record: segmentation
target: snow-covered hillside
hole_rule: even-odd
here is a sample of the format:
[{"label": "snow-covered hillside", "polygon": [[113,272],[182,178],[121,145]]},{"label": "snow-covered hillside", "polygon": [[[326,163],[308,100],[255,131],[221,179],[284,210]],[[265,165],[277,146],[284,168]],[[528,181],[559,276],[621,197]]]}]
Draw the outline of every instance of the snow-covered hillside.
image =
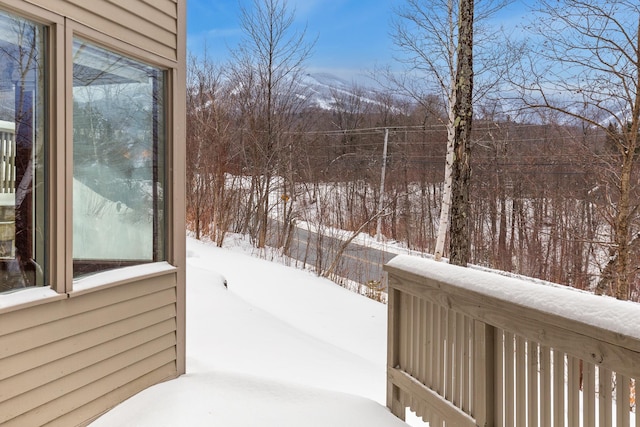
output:
[{"label": "snow-covered hillside", "polygon": [[339,103],[352,103],[356,101],[366,104],[375,104],[379,102],[375,100],[375,93],[373,89],[359,84],[353,84],[331,74],[325,73],[309,73],[304,75],[298,84],[300,95],[306,99],[310,107],[314,107],[326,110],[334,110],[340,108]]},{"label": "snow-covered hillside", "polygon": [[[221,249],[188,238],[187,301],[187,374],[175,380],[157,385],[135,396],[95,421],[91,426],[184,426],[337,427],[395,427],[406,426],[384,407],[386,387],[386,306],[348,291],[333,283],[306,272],[249,256],[241,240],[229,241],[230,249]],[[222,285],[226,279],[228,290]]]}]

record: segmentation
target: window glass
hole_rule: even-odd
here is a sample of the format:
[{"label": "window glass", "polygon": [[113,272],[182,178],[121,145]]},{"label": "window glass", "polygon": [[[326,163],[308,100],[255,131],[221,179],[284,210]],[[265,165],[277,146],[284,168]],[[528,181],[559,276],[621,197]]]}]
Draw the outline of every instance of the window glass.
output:
[{"label": "window glass", "polygon": [[44,109],[45,103],[44,76],[45,28],[27,20],[0,11],[0,292],[44,284],[45,250],[45,216],[46,212],[45,183]]},{"label": "window glass", "polygon": [[159,69],[107,50],[80,39],[75,39],[73,45],[73,238],[74,278],[89,273],[127,265],[164,260],[164,138],[164,73]]}]

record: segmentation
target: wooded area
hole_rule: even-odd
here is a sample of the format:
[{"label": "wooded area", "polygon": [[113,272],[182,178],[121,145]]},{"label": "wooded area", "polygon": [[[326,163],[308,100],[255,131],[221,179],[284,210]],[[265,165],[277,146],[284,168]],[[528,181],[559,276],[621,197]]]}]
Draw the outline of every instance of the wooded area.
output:
[{"label": "wooded area", "polygon": [[[311,88],[304,84],[304,62],[310,51],[303,34],[290,33],[287,3],[270,0],[257,21],[246,10],[246,29],[269,28],[273,44],[263,56],[247,54],[264,48],[258,31],[246,31],[249,35],[232,64],[217,64],[209,58],[191,58],[188,96],[187,177],[188,223],[196,237],[208,236],[221,246],[227,232],[248,234],[259,248],[268,243],[287,251],[294,225],[304,220],[319,230],[334,228],[375,235],[379,217],[384,237],[425,253],[435,252],[442,205],[445,160],[451,125],[449,100],[427,87],[411,93],[389,81],[375,89],[356,85],[332,89],[324,107],[311,103]],[[499,91],[474,98],[470,165],[469,262],[626,299],[640,300],[637,260],[640,255],[640,237],[637,149],[640,103],[639,5],[619,0],[604,10],[595,1],[569,2],[543,10],[539,22],[556,29],[560,18],[565,18],[565,32],[544,32],[547,37],[567,41],[564,52],[559,44],[542,59],[536,50],[514,45],[511,52],[527,52],[502,75]],[[566,91],[566,98],[546,92],[545,76]],[[566,58],[574,61],[568,71],[554,74],[549,71]],[[584,34],[587,20],[594,33],[585,39],[572,38],[571,34]],[[567,54],[581,42],[583,57]],[[560,15],[559,9],[570,5],[572,14]],[[383,156],[385,130],[388,134],[387,153]],[[380,185],[384,159],[386,169],[384,185]],[[274,20],[280,25],[259,27]]]}]

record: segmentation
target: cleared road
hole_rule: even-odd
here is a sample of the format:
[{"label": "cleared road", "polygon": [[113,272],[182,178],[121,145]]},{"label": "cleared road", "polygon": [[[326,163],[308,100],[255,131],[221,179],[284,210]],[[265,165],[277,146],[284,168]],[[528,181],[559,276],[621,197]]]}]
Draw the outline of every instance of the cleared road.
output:
[{"label": "cleared road", "polygon": [[[383,274],[382,266],[397,255],[383,250],[364,246],[354,243],[350,243],[345,250],[335,271],[335,275],[364,284],[370,281],[382,282]],[[324,271],[329,267],[336,256],[343,241],[337,238],[320,234],[296,227],[291,244],[289,256],[306,264],[321,267]]]}]

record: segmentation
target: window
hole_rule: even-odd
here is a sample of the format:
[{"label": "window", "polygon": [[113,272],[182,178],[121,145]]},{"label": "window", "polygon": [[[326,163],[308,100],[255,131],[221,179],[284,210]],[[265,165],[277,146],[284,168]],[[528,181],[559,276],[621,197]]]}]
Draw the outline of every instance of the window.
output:
[{"label": "window", "polygon": [[164,117],[164,73],[159,69],[102,48],[81,39],[74,39],[73,47],[73,276],[78,277],[85,274],[128,265],[164,260],[165,210],[164,186],[165,182],[164,159],[165,138]]},{"label": "window", "polygon": [[[99,46],[81,38],[73,37],[71,54],[72,67],[65,69],[63,60],[68,54],[61,49],[50,50],[49,41],[64,36],[65,32],[51,34],[59,30],[0,10],[0,293],[27,287],[50,285],[50,263],[55,262],[58,267],[73,258],[73,277],[124,266],[165,260],[166,212],[165,128],[166,74],[164,70]],[[70,235],[72,240],[61,246],[72,247],[72,254],[46,253],[55,246],[50,240],[51,209],[59,211],[61,200],[56,197],[62,185],[72,196],[72,230],[56,230],[58,239]],[[71,70],[72,113],[51,110],[53,89],[59,95],[67,93],[64,87],[49,87],[48,82],[57,81],[64,69]],[[49,151],[53,141],[58,149],[72,149],[73,163],[49,170]],[[52,141],[49,119],[60,129],[65,127],[64,117],[72,123],[73,134]],[[73,182],[63,182],[67,167],[73,168]],[[50,73],[49,64],[56,67],[57,73]],[[55,216],[56,224],[60,224],[60,216]]]},{"label": "window", "polygon": [[44,109],[46,104],[44,57],[45,49],[45,28],[35,23],[0,11],[0,292],[44,284],[46,260],[45,246],[46,202],[45,192],[46,164]]}]

